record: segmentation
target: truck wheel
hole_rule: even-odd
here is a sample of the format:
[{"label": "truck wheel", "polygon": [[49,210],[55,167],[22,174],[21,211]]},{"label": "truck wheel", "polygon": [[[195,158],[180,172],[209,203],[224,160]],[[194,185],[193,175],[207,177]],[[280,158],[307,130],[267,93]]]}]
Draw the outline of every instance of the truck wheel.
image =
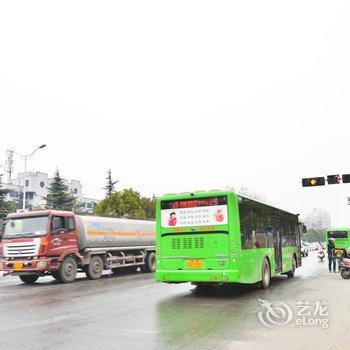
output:
[{"label": "truck wheel", "polygon": [[103,272],[103,261],[101,257],[97,255],[96,255],[92,257],[90,262],[85,271],[87,278],[91,280],[99,279],[101,276]]},{"label": "truck wheel", "polygon": [[59,276],[60,280],[64,283],[70,283],[74,281],[76,277],[77,273],[77,264],[76,260],[72,257],[68,255],[61,263],[59,269]]},{"label": "truck wheel", "polygon": [[27,284],[34,284],[37,280],[40,277],[37,275],[20,275],[19,277],[21,281]]},{"label": "truck wheel", "polygon": [[144,272],[155,272],[156,266],[156,256],[154,252],[148,252],[145,259],[145,264],[141,266],[141,271]]},{"label": "truck wheel", "polygon": [[60,275],[59,277],[59,272],[58,270],[56,271],[52,271],[51,274],[53,278],[59,282],[61,282]]},{"label": "truck wheel", "polygon": [[269,287],[270,283],[271,275],[270,266],[268,260],[265,258],[264,258],[262,266],[262,280],[260,285],[262,289],[266,289]]},{"label": "truck wheel", "polygon": [[287,272],[286,274],[289,278],[293,278],[295,273],[296,266],[296,262],[295,257],[293,257],[292,264],[292,270]]}]

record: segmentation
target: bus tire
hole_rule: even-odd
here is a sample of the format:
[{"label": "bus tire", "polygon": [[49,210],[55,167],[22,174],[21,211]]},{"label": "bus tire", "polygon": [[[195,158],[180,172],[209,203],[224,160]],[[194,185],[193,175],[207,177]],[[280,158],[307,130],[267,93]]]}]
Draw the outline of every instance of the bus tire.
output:
[{"label": "bus tire", "polygon": [[37,280],[40,277],[37,275],[20,275],[19,277],[21,281],[27,284],[34,284]]},{"label": "bus tire", "polygon": [[64,283],[70,283],[74,281],[76,277],[77,273],[77,263],[75,259],[71,256],[66,256],[68,257],[64,258],[60,265],[59,270],[59,274],[60,280]]},{"label": "bus tire", "polygon": [[287,272],[286,274],[289,278],[293,278],[295,274],[296,265],[296,261],[295,256],[293,256],[292,263],[292,270]]},{"label": "bus tire", "polygon": [[99,279],[102,275],[103,271],[103,261],[101,257],[97,255],[96,255],[92,257],[89,264],[88,265],[85,270],[86,275],[88,279],[93,280]]},{"label": "bus tire", "polygon": [[156,257],[155,252],[149,252],[146,254],[145,263],[145,264],[141,266],[141,271],[144,272],[155,272],[156,268]]},{"label": "bus tire", "polygon": [[262,265],[262,274],[261,287],[262,289],[266,289],[269,287],[271,278],[271,273],[270,266],[269,262],[267,258],[264,258]]}]

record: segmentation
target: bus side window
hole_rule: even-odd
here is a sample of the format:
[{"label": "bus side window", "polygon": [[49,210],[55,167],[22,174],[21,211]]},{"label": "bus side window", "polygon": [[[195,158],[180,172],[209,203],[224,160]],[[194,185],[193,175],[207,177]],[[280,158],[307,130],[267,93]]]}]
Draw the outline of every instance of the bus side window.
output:
[{"label": "bus side window", "polygon": [[265,215],[261,209],[257,207],[255,211],[256,217],[256,221],[255,219],[256,225],[256,235],[255,233],[256,238],[256,242],[255,246],[258,248],[264,248],[268,247],[268,239],[266,229],[266,219]]},{"label": "bus side window", "polygon": [[249,204],[248,199],[241,197],[239,203],[239,217],[240,221],[241,239],[241,244],[243,249],[246,249],[253,248],[253,239],[252,235],[254,228],[254,214],[250,205]]}]

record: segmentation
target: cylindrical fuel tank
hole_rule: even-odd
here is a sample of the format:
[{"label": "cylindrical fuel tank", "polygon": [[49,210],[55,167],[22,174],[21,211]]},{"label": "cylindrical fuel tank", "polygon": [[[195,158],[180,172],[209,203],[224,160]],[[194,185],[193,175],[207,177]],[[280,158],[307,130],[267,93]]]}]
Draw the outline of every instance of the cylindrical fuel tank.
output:
[{"label": "cylindrical fuel tank", "polygon": [[91,216],[76,216],[77,225],[77,229],[79,233],[79,241],[78,239],[79,250],[86,248],[109,247],[149,246],[155,246],[155,221],[134,220],[115,218],[110,218]]}]

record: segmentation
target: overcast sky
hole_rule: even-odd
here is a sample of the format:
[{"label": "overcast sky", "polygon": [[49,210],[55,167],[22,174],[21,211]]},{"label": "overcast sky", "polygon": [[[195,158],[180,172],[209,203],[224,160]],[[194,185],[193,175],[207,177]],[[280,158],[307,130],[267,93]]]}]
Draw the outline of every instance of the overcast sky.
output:
[{"label": "overcast sky", "polygon": [[[164,1],[3,1],[0,5],[0,164],[4,164],[6,149],[11,148],[25,154],[44,142],[48,145],[27,163],[29,170],[53,173],[57,167],[64,178],[81,180],[85,196],[101,198],[107,169],[111,168],[114,178],[121,180],[117,188],[132,187],[147,195],[230,187],[246,187],[287,209],[304,215],[314,208],[321,208],[331,211],[333,225],[350,225],[350,209],[346,199],[350,194],[350,184],[315,188],[302,188],[300,178],[350,172],[349,132],[350,128],[350,5],[349,1]],[[23,170],[23,161],[15,156],[15,173]]]}]

